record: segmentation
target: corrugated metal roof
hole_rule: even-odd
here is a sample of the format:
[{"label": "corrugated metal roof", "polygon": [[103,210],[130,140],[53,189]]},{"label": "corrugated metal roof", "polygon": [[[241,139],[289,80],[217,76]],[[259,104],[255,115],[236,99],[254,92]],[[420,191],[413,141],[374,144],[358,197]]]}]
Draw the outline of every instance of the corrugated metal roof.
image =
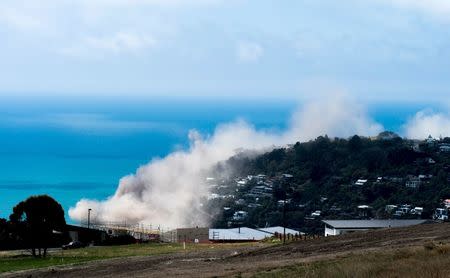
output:
[{"label": "corrugated metal roof", "polygon": [[324,223],[335,228],[346,229],[354,228],[356,229],[373,228],[377,228],[402,227],[416,225],[426,222],[426,220],[323,220]]},{"label": "corrugated metal roof", "polygon": [[262,240],[267,237],[272,236],[269,233],[249,228],[246,227],[227,229],[209,229],[209,240],[231,240],[236,241],[241,240],[245,241],[252,240]]},{"label": "corrugated metal roof", "polygon": [[[284,232],[284,228],[280,226],[277,226],[275,227],[262,228],[258,229],[258,230],[266,232],[272,234],[276,233],[283,234]],[[291,235],[300,234],[304,234],[292,229],[286,228],[286,234],[293,234]]]}]

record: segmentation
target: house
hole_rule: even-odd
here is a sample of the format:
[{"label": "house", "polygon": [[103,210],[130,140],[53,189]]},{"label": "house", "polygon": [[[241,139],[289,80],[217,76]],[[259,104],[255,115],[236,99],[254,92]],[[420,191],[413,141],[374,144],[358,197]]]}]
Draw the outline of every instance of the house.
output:
[{"label": "house", "polygon": [[244,211],[236,211],[233,215],[233,220],[236,221],[242,221],[246,219],[248,215],[248,212]]},{"label": "house", "polygon": [[421,184],[422,182],[420,178],[418,177],[408,177],[410,178],[406,181],[405,186],[408,188],[418,188]]},{"label": "house", "polygon": [[424,223],[427,220],[325,220],[321,221],[325,224],[324,236],[332,236],[339,235],[347,233],[376,229],[389,228],[404,227],[416,225]]},{"label": "house", "polygon": [[365,185],[363,184],[367,183],[368,180],[366,179],[358,179],[355,183],[355,185]]},{"label": "house", "polygon": [[418,216],[422,215],[424,209],[422,208],[424,207],[416,207],[412,209],[411,209],[410,213],[414,215],[420,215]]},{"label": "house", "polygon": [[436,145],[437,141],[437,140],[430,135],[429,136],[426,140],[427,144],[431,147],[434,147]]},{"label": "house", "polygon": [[439,148],[440,152],[444,152],[446,153],[450,152],[450,144],[441,144]]},{"label": "house", "polygon": [[372,209],[370,206],[366,205],[360,205],[356,208],[358,208],[358,213],[360,217],[364,217],[365,218],[369,217],[371,213],[371,209]]},{"label": "house", "polygon": [[446,207],[444,208],[448,208],[446,209],[450,208],[450,199],[446,199],[443,201],[443,205]]},{"label": "house", "polygon": [[396,210],[397,209],[397,205],[386,205],[385,208],[385,212],[390,213]]},{"label": "house", "polygon": [[436,208],[436,209],[433,215],[433,219],[438,220],[444,221],[448,220],[448,209],[446,208]]}]

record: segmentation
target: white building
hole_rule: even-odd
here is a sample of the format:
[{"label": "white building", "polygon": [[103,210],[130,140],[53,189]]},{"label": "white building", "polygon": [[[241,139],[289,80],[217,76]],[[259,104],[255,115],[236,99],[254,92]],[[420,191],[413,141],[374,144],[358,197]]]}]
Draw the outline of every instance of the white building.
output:
[{"label": "white building", "polygon": [[304,233],[300,232],[299,231],[287,228],[285,230],[285,228],[281,226],[278,226],[274,227],[262,228],[258,229],[258,230],[274,235],[275,233],[280,234],[284,234],[285,231],[287,236],[289,234],[296,236],[294,235],[304,235]]},{"label": "white building", "polygon": [[391,228],[411,226],[421,224],[427,220],[324,220],[322,221],[325,225],[324,236],[334,236],[353,232],[370,230],[374,229]]},{"label": "white building", "polygon": [[[265,240],[263,239],[272,237],[275,233],[282,234],[284,233],[284,228],[280,226],[272,227],[256,229],[245,227],[226,229],[209,229],[209,241],[227,241],[231,242],[256,241]],[[286,228],[286,235],[290,234],[291,236],[299,235],[303,235],[305,234],[298,231],[292,229]]]},{"label": "white building", "polygon": [[369,181],[366,179],[358,179],[355,183],[355,185],[360,185],[360,186],[365,184]]},{"label": "white building", "polygon": [[273,236],[269,233],[246,227],[239,227],[241,228],[225,229],[209,229],[209,239],[212,241],[232,241],[236,242],[241,241],[257,241],[262,240],[268,237]]}]

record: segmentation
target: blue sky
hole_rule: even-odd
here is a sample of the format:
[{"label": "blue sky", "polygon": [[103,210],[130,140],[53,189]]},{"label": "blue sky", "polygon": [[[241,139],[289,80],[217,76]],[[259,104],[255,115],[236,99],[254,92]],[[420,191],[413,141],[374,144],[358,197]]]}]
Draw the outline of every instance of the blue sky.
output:
[{"label": "blue sky", "polygon": [[237,0],[43,0],[39,1],[5,0],[0,3],[0,95],[5,96],[11,95],[114,96],[179,96],[300,98],[345,91],[364,99],[397,100],[447,100],[449,93],[450,77],[450,0],[344,0],[340,1],[320,0],[265,1]]}]

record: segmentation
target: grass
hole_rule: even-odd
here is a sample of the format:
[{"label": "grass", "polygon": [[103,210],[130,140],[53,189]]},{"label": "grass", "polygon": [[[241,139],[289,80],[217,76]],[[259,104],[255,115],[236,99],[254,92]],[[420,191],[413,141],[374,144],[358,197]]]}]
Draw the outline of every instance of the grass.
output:
[{"label": "grass", "polygon": [[2,252],[0,255],[0,273],[5,272],[15,271],[62,265],[83,263],[96,260],[136,256],[149,256],[181,252],[193,252],[210,249],[223,249],[246,245],[244,244],[187,244],[185,251],[182,244],[165,244],[149,243],[147,244],[138,244],[119,246],[114,246],[92,247],[52,252],[45,258],[34,258],[29,255],[22,255],[15,252]]},{"label": "grass", "polygon": [[259,278],[274,277],[437,277],[449,277],[450,273],[450,244],[443,244],[429,243],[422,247],[413,247],[373,252],[369,252],[362,254],[351,254],[335,259],[312,262],[271,269],[260,272],[253,276]]}]

